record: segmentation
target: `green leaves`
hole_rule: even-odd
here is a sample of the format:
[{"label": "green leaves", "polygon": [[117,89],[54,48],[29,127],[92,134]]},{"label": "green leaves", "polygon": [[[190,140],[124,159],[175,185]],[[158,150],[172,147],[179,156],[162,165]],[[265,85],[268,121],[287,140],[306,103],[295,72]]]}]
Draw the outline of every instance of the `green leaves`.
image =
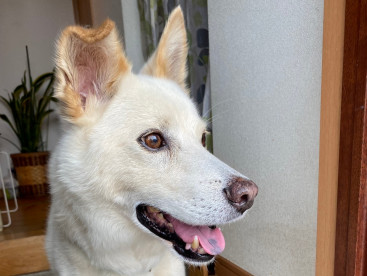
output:
[{"label": "green leaves", "polygon": [[[0,96],[0,102],[9,109],[13,117],[11,121],[5,114],[0,114],[0,119],[7,123],[19,140],[21,147],[21,152],[36,152],[43,149],[42,134],[42,123],[46,117],[54,111],[50,107],[51,101],[55,102],[56,100],[53,96],[53,92],[54,72],[49,72],[41,75],[33,81],[30,70],[29,63],[28,50],[27,53],[28,75],[28,84],[27,86],[26,74],[26,70],[21,80],[21,84],[16,87],[12,92],[8,94],[8,98]],[[0,138],[16,146],[15,143],[0,135]]]}]

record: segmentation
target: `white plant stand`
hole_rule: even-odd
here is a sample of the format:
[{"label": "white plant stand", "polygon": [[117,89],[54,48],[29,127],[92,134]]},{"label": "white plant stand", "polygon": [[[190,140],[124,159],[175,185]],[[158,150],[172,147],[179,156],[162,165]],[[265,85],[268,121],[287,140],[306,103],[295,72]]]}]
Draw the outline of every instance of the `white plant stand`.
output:
[{"label": "white plant stand", "polygon": [[[5,203],[5,211],[1,211],[0,214],[7,214],[7,224],[2,224],[1,222],[0,231],[2,231],[2,227],[9,227],[11,224],[11,214],[12,212],[16,212],[18,209],[18,204],[17,200],[16,195],[14,180],[12,175],[11,168],[10,157],[8,153],[6,152],[0,151],[0,156],[5,156],[6,163],[6,167],[4,170],[4,172],[8,172],[10,177],[11,187],[14,197],[14,208],[10,209],[6,193],[5,181],[4,180],[3,169],[1,167],[0,170],[0,183],[3,191],[3,195]],[[0,216],[0,220],[2,219]]]}]

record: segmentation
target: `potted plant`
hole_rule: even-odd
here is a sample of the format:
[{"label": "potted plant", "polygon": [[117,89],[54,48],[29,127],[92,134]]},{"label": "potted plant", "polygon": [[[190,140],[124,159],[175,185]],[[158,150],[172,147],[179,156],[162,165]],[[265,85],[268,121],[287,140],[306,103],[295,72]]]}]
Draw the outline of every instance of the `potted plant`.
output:
[{"label": "potted plant", "polygon": [[18,139],[20,148],[16,143],[5,137],[1,136],[0,137],[12,144],[19,149],[20,153],[11,155],[19,184],[19,191],[22,196],[39,196],[47,194],[48,190],[46,167],[49,155],[46,150],[47,144],[43,143],[42,129],[44,120],[54,111],[50,107],[50,101],[57,101],[53,96],[53,86],[54,76],[53,72],[46,73],[33,80],[31,74],[28,51],[27,45],[26,48],[27,68],[21,81],[21,84],[16,87],[12,92],[8,94],[8,98],[1,97],[1,101],[9,110],[12,116],[12,121],[4,114],[0,114],[0,118],[7,123]]}]

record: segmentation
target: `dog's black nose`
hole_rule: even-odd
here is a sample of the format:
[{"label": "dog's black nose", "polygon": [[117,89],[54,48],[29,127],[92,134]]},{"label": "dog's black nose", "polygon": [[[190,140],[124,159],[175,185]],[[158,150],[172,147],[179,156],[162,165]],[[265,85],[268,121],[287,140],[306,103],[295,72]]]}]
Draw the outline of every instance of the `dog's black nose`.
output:
[{"label": "dog's black nose", "polygon": [[234,177],[236,178],[231,179],[229,183],[228,182],[228,187],[224,188],[223,191],[226,197],[230,204],[236,208],[240,213],[244,212],[252,206],[255,198],[258,192],[258,187],[253,181],[239,177]]}]

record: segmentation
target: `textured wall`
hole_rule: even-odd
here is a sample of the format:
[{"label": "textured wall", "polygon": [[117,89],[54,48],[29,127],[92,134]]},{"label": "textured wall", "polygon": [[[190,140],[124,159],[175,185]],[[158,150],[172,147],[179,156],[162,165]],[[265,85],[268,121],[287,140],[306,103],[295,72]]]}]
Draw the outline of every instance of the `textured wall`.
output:
[{"label": "textured wall", "polygon": [[317,210],[319,134],[321,79],[322,30],[323,26],[323,0],[297,1],[287,0],[279,1],[257,0],[228,1],[212,0],[207,2],[209,7],[209,24],[212,98],[213,111],[214,151],[217,156],[254,180],[259,185],[259,193],[254,206],[244,220],[223,227],[227,245],[223,256],[257,276],[262,275],[315,275]]}]

